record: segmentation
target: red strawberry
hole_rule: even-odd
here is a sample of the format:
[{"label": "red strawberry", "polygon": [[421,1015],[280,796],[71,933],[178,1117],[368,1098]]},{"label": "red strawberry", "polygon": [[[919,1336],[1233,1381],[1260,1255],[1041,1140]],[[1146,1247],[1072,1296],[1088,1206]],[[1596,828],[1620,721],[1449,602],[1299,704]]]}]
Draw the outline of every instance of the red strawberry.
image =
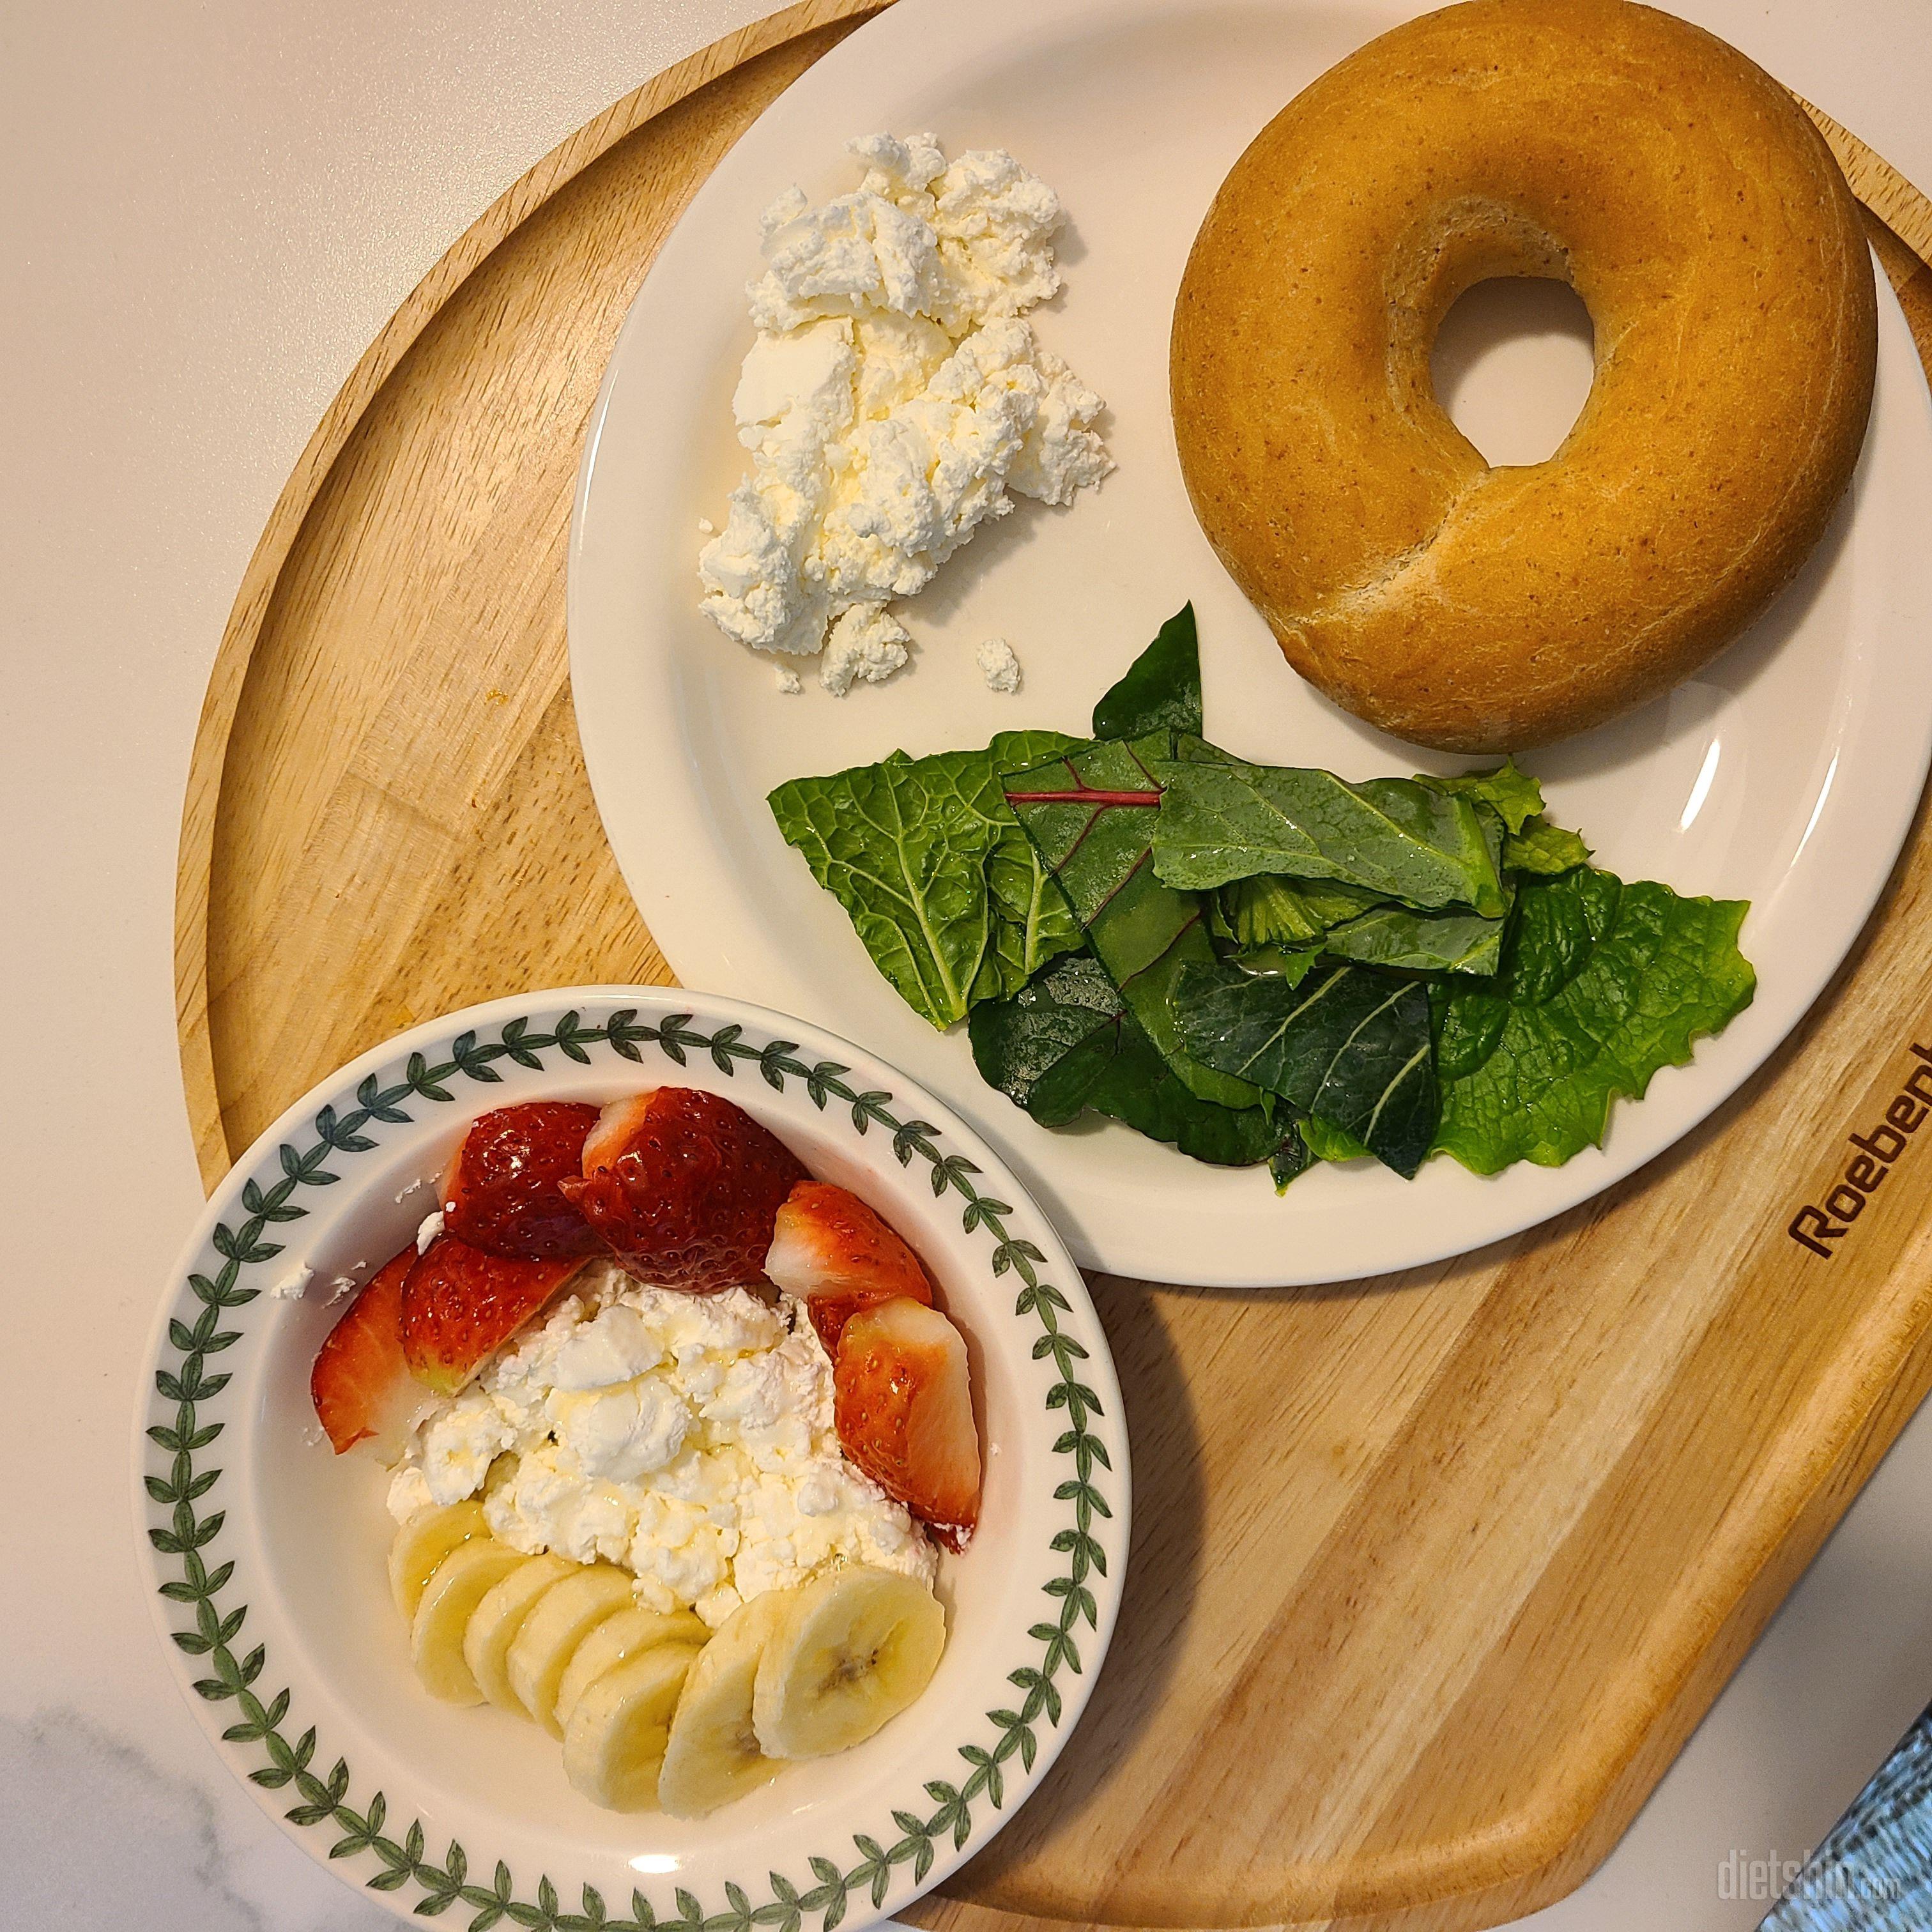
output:
[{"label": "red strawberry", "polygon": [[650,1282],[702,1294],[759,1282],[778,1207],[806,1171],[794,1156],[766,1130],[730,1102],[700,1090],[667,1086],[611,1104],[585,1144],[584,1178],[559,1186],[631,1273]]},{"label": "red strawberry", "polygon": [[981,1466],[964,1337],[944,1313],[911,1298],[899,1298],[861,1309],[844,1324],[835,1365],[835,1419],[841,1445],[854,1464],[932,1528],[939,1540],[956,1552],[963,1548],[977,1521]]},{"label": "red strawberry", "polygon": [[439,1394],[452,1395],[464,1387],[490,1354],[510,1339],[586,1264],[583,1256],[530,1261],[494,1256],[446,1234],[438,1237],[408,1270],[401,1291],[400,1324],[402,1351],[411,1375]]},{"label": "red strawberry", "polygon": [[324,1340],[311,1369],[311,1397],[318,1418],[338,1455],[366,1438],[377,1437],[379,1450],[398,1452],[415,1409],[423,1399],[421,1390],[410,1378],[403,1352],[400,1319],[403,1283],[417,1256],[412,1245],[390,1260],[356,1295]]},{"label": "red strawberry", "polygon": [[778,1212],[772,1245],[764,1260],[764,1274],[777,1287],[802,1299],[828,1354],[836,1354],[841,1332],[849,1318],[860,1309],[900,1296],[930,1306],[933,1288],[918,1256],[893,1229],[859,1197],[834,1184],[806,1180],[795,1186]]},{"label": "red strawberry", "polygon": [[482,1114],[472,1124],[452,1163],[442,1191],[445,1232],[491,1254],[520,1258],[554,1258],[596,1253],[603,1244],[579,1214],[558,1192],[558,1181],[581,1172],[584,1144],[599,1118],[599,1109],[589,1104],[539,1101],[508,1106]]}]

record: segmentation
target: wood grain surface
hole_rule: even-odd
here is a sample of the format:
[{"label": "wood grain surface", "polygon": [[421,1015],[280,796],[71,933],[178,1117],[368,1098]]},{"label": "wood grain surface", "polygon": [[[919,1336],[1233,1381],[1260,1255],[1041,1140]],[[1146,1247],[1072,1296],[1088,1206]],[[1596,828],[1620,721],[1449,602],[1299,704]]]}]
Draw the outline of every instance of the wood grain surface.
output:
[{"label": "wood grain surface", "polygon": [[[1124,1613],[1093,1706],[1045,1786],[989,1850],[910,1916],[950,1932],[1014,1932],[1028,1923],[1120,1927],[1342,1926],[1449,1932],[1492,1924],[1560,1896],[1606,1852],[1932,1379],[1932,1128],[1904,1154],[1827,1261],[1785,1232],[1802,1203],[1822,1201],[1932,1039],[1932,841],[1922,820],[1882,905],[1828,994],[1772,1064],[1697,1133],[1615,1192],[1526,1237],[1434,1268],[1314,1292],[1198,1292],[1104,1276],[1093,1283],[1119,1366],[1135,1447],[1137,1512]],[[622,886],[585,781],[568,700],[563,623],[564,548],[580,438],[616,328],[664,233],[716,160],[768,100],[872,10],[877,0],[807,0],[662,74],[580,131],[499,200],[426,278],[358,365],[289,482],[243,581],[203,709],[184,813],[178,902],[177,986],[183,1071],[202,1174],[209,1184],[290,1101],[340,1063],[413,1021],[472,1001],[551,984],[670,980]],[[1931,366],[1932,202],[1814,110],[1868,211],[1875,242]]]}]

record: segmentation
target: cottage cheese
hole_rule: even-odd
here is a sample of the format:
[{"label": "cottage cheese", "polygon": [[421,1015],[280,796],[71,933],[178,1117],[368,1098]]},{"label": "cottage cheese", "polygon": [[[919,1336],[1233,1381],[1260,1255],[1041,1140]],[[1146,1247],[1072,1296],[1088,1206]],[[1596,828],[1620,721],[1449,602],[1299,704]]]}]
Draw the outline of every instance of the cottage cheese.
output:
[{"label": "cottage cheese", "polygon": [[1040,346],[1023,315],[1061,286],[1051,239],[1063,216],[1053,192],[1003,152],[968,152],[949,164],[932,136],[872,135],[850,144],[868,169],[858,190],[814,208],[796,188],[781,196],[763,218],[766,272],[748,291],[758,336],[743,365],[733,406],[740,441],[752,455],[752,474],[732,494],[725,526],[700,552],[703,608],[730,638],[765,651],[822,656],[820,681],[835,694],[890,676],[907,662],[908,638],[886,606],[918,592],[982,523],[1011,512],[1014,493],[1063,506],[1113,467],[1093,424],[1105,405],[1060,359]]},{"label": "cottage cheese", "polygon": [[708,1298],[640,1286],[608,1264],[595,1264],[544,1326],[499,1356],[470,1388],[420,1424],[392,1481],[388,1505],[397,1520],[480,1493],[491,1532],[520,1551],[554,1550],[582,1562],[600,1558],[632,1570],[639,1601],[660,1610],[689,1606],[715,1628],[747,1598],[794,1585],[841,1561],[876,1565],[932,1581],[937,1556],[909,1514],[843,1458],[833,1427],[831,1365],[802,1310],[788,1301],[774,1309],[744,1289]]},{"label": "cottage cheese", "polygon": [[1019,690],[1022,674],[1017,656],[1007,640],[997,637],[984,640],[977,648],[975,658],[988,688],[994,692],[1010,694]]}]

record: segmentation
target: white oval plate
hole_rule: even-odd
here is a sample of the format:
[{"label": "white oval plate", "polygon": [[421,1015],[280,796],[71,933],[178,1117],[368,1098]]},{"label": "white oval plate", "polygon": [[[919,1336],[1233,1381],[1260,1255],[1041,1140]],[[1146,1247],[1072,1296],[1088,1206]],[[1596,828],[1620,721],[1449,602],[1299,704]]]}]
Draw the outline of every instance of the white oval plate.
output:
[{"label": "white oval plate", "polygon": [[[980,1849],[1017,1809],[1056,1758],[1094,1684],[1117,1613],[1130,1521],[1128,1444],[1107,1343],[1076,1270],[1049,1224],[982,1140],[900,1072],[828,1034],[740,1003],[661,988],[607,987],[500,1000],[421,1026],[353,1062],[288,1111],[224,1180],[181,1259],[158,1324],[134,1444],[140,1540],[158,1624],[189,1702],[225,1760],[311,1856],[409,1916],[452,1907],[466,1924],[496,1909],[526,1927],[595,1924],[611,1932],[737,1932],[839,1918],[854,1932],[905,1904]],[[334,1456],[316,1426],[307,1390],[314,1352],[336,1318],[326,1284],[368,1274],[407,1242],[468,1120],[506,1102],[549,1096],[599,1101],[667,1082],[724,1092],[784,1138],[814,1172],[862,1192],[920,1248],[970,1339],[988,1456],[982,1523],[966,1554],[940,1559],[952,1634],[938,1673],[915,1710],[841,1756],[790,1767],[769,1786],[700,1822],[600,1812],[572,1790],[552,1739],[500,1710],[437,1704],[416,1685],[386,1582],[386,1473],[368,1456]],[[300,1299],[274,1292],[308,1269],[313,1282]]]},{"label": "white oval plate", "polygon": [[[1561,822],[1581,828],[1611,870],[1753,903],[1743,941],[1760,975],[1756,1003],[1683,1069],[1665,1069],[1641,1104],[1619,1103],[1606,1145],[1553,1171],[1522,1167],[1483,1180],[1440,1158],[1410,1185],[1370,1167],[1317,1169],[1277,1199],[1262,1172],[1214,1171],[1112,1124],[1049,1133],[980,1082],[962,1034],[934,1034],[873,970],[842,910],[779,838],[763,800],[781,780],[908,752],[972,746],[1019,724],[1084,731],[1094,700],[1185,600],[1200,614],[1208,735],[1250,759],[1324,766],[1358,779],[1429,761],[1337,712],[1288,672],[1264,626],[1215,561],[1185,500],[1166,401],[1168,310],[1187,247],[1216,188],[1250,136],[1299,88],[1366,38],[1420,8],[1279,0],[903,0],[812,67],[750,130],[705,184],[651,270],[619,340],[586,447],[571,555],[569,626],[577,713],[591,778],[617,857],[652,932],[681,977],[773,1000],[865,1036],[966,1113],[1025,1178],[1084,1264],[1162,1280],[1214,1285],[1296,1284],[1360,1276],[1420,1263],[1503,1238],[1581,1202],[1655,1156],[1721,1102],[1780,1042],[1828,980],[1873,907],[1910,824],[1932,750],[1932,668],[1922,638],[1932,595],[1932,449],[1926,383],[1883,275],[1877,403],[1861,469],[1845,511],[1791,590],[1750,634],[1666,700],[1588,736],[1531,758]],[[816,196],[854,184],[842,142],[876,128],[935,130],[949,150],[1004,145],[1052,184],[1070,210],[1065,293],[1035,316],[1040,336],[1109,400],[1117,472],[1065,512],[1027,504],[961,552],[904,614],[920,646],[908,674],[844,699],[778,694],[770,661],[728,643],[697,610],[698,519],[718,517],[742,467],[728,404],[749,332],[742,285],[756,271],[758,213],[794,181]],[[997,634],[1018,650],[1027,680],[1018,698],[988,693],[971,662],[974,643]],[[1556,342],[1536,378],[1561,386],[1570,344]],[[1696,8],[1715,26],[1743,0]]]}]

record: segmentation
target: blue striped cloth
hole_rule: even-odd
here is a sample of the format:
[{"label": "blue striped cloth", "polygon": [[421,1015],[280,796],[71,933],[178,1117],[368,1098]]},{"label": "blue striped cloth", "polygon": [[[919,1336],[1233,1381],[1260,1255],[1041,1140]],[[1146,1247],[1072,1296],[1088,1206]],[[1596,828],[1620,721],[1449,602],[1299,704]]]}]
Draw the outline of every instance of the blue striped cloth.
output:
[{"label": "blue striped cloth", "polygon": [[1932,1926],[1932,1708],[1918,1720],[1762,1922],[1761,1932],[1927,1932]]}]

